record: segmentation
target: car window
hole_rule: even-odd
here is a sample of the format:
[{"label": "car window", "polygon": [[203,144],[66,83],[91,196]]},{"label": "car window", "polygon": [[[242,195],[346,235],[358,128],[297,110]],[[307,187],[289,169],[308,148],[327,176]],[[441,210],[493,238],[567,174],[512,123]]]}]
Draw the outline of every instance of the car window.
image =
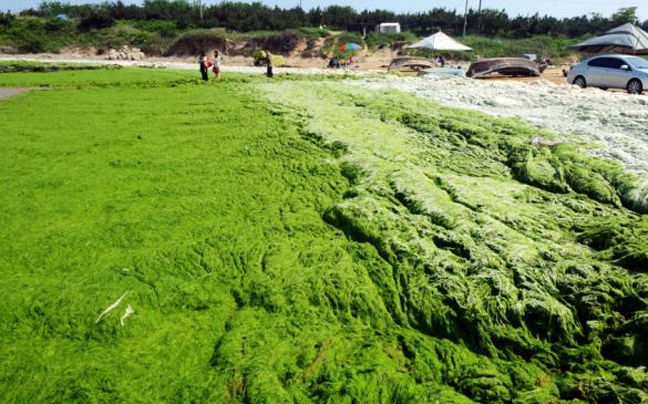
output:
[{"label": "car window", "polygon": [[626,64],[625,62],[620,59],[609,57],[602,57],[591,60],[589,63],[588,61],[588,66],[595,67],[599,67],[615,69],[620,69],[621,65]]},{"label": "car window", "polygon": [[597,59],[593,59],[588,62],[588,66],[593,67],[605,67],[605,59],[607,58],[595,58]]},{"label": "car window", "polygon": [[623,60],[615,58],[605,58],[608,59],[605,67],[615,69],[620,69],[622,65],[627,64]]},{"label": "car window", "polygon": [[627,57],[628,62],[630,62],[630,64],[636,68],[641,69],[648,69],[648,61],[642,58],[633,56],[629,56],[631,57]]}]

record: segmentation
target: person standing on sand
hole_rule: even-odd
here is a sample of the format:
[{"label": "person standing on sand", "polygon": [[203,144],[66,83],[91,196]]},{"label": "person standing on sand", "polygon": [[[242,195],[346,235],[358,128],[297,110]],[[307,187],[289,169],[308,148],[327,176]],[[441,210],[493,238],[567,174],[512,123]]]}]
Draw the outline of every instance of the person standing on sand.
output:
[{"label": "person standing on sand", "polygon": [[266,49],[264,50],[265,54],[265,61],[267,68],[267,77],[272,78],[273,76],[273,66],[270,52]]},{"label": "person standing on sand", "polygon": [[214,74],[216,79],[219,80],[221,79],[221,58],[218,50],[214,50],[214,57],[213,66],[212,70]]},{"label": "person standing on sand", "polygon": [[200,52],[198,61],[202,78],[202,80],[207,81],[208,81],[208,71],[207,60],[206,56],[204,52]]}]

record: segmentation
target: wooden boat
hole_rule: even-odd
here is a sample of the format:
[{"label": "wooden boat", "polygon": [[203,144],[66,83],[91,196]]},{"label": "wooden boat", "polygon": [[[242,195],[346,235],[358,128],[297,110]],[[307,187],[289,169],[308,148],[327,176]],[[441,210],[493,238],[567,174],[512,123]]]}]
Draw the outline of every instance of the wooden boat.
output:
[{"label": "wooden boat", "polygon": [[469,68],[466,74],[467,77],[478,78],[488,74],[497,73],[512,76],[539,76],[546,66],[542,66],[535,62],[524,58],[494,58],[492,59],[487,59],[472,63]]},{"label": "wooden boat", "polygon": [[391,62],[388,68],[388,71],[405,71],[416,72],[425,69],[431,68],[435,66],[429,59],[417,57],[395,57]]}]

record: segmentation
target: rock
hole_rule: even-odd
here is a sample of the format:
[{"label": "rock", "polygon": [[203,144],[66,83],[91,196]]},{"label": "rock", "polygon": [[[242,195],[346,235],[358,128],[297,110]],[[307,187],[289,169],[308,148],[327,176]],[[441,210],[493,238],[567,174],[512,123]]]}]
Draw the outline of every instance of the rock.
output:
[{"label": "rock", "polygon": [[0,54],[18,54],[19,52],[14,48],[10,46],[0,46]]},{"label": "rock", "polygon": [[112,49],[108,52],[107,60],[118,60],[119,58],[119,54],[116,50]]},{"label": "rock", "polygon": [[122,46],[119,50],[111,49],[108,51],[106,59],[109,60],[119,60],[140,61],[145,58],[145,54],[138,48],[130,48],[127,46]]},{"label": "rock", "polygon": [[130,56],[131,56],[131,60],[138,61],[139,61],[143,60],[145,56],[143,52],[139,51],[137,52],[132,52]]}]

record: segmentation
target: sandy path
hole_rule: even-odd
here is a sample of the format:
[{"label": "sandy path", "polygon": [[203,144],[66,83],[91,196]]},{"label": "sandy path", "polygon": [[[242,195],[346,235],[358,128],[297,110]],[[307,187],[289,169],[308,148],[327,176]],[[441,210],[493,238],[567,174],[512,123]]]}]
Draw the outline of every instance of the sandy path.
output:
[{"label": "sandy path", "polygon": [[[150,57],[143,61],[109,61],[102,57],[94,55],[60,54],[20,54],[18,55],[0,55],[0,61],[23,61],[47,63],[69,63],[115,65],[127,67],[137,66],[148,67],[161,67],[188,70],[197,70],[195,58],[189,57]],[[357,74],[361,75],[369,73],[386,72],[394,53],[387,50],[380,50],[370,54],[361,54],[356,57],[356,63],[353,69],[326,69],[327,60],[319,58],[286,58],[288,67],[275,68],[275,72],[280,73],[309,74]],[[253,58],[240,56],[228,56],[223,59],[223,71],[246,73],[263,73],[265,68],[252,66]],[[541,80],[546,80],[558,83],[565,83],[566,79],[562,75],[561,67],[551,66],[540,77],[520,78],[512,78],[507,76],[491,75],[483,80],[490,81],[517,81],[524,82]],[[416,76],[416,72],[400,73],[405,76]],[[469,64],[464,62],[460,64],[465,71]]]},{"label": "sandy path", "polygon": [[21,93],[30,91],[33,89],[29,88],[0,88],[0,100],[2,100],[13,96]]},{"label": "sandy path", "polygon": [[[0,56],[0,61],[20,61],[46,63],[69,63],[103,65],[113,65],[127,67],[155,67],[186,70],[194,70],[198,73],[198,65],[190,59],[174,59],[166,58],[148,59],[144,61],[109,61],[104,59],[90,58],[81,58],[49,57],[33,55],[7,55],[5,56]],[[345,69],[329,69],[313,67],[275,67],[273,71],[277,74],[291,73],[289,74],[341,74],[364,75],[376,73],[377,70]],[[224,72],[231,72],[255,74],[265,74],[265,67],[260,67],[252,66],[244,60],[240,59],[230,61],[237,64],[229,64],[226,58],[221,70]]]}]

